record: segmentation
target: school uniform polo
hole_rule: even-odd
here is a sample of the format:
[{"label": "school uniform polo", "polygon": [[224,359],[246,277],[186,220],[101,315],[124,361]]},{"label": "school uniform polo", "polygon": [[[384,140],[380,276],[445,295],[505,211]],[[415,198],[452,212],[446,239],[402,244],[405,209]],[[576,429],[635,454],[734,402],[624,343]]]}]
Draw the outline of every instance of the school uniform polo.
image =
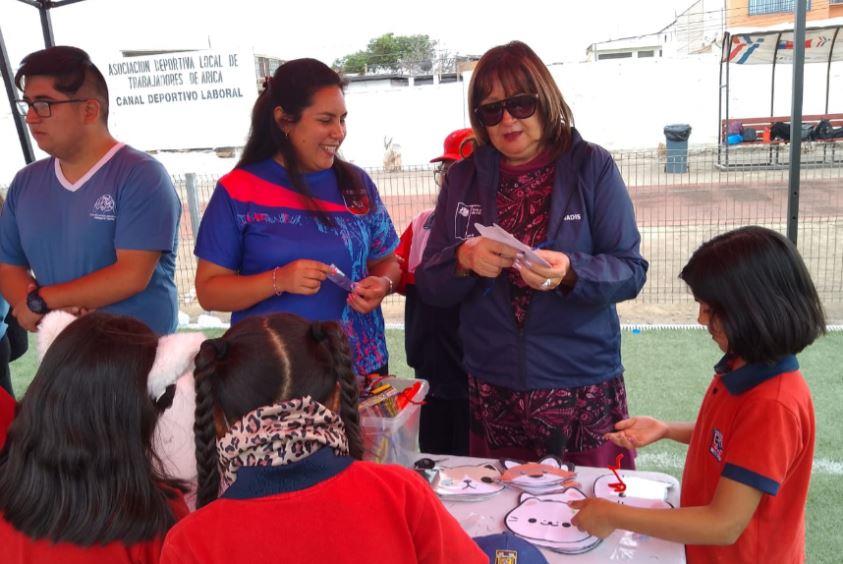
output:
[{"label": "school uniform polo", "polygon": [[[0,561],[4,564],[25,564],[45,562],[65,564],[86,564],[94,562],[101,564],[158,564],[164,539],[162,535],[149,540],[127,545],[119,541],[89,546],[81,546],[66,542],[55,543],[47,539],[34,539],[14,528],[0,512]],[[0,449],[4,444],[8,429],[14,416],[15,400],[0,388]],[[180,492],[167,501],[176,521],[180,520],[188,514],[188,508]]]},{"label": "school uniform polo", "polygon": [[752,563],[767,562],[788,563],[805,561],[805,509],[813,458],[815,431],[813,404],[808,386],[800,372],[796,357],[790,354],[771,365],[758,363],[731,370],[732,360],[725,356],[715,368],[716,372],[700,409],[688,450],[682,485],[681,503],[683,507],[708,505],[722,476],[762,491],[763,495],[752,519],[739,539],[732,546],[686,546],[686,553],[689,564],[696,562]]},{"label": "school uniform polo", "polygon": [[486,564],[489,560],[437,498],[427,483],[412,471],[398,466],[355,461],[348,457],[336,456],[330,448],[322,449],[300,461],[279,467],[243,467],[238,470],[236,480],[221,498],[196,511],[171,530],[165,541],[161,563],[179,564],[224,562],[228,564],[263,562],[364,563],[437,563]]},{"label": "school uniform polo", "polygon": [[[35,564],[40,563],[63,564],[158,564],[165,536],[159,535],[152,539],[127,545],[120,541],[83,546],[67,542],[55,543],[46,538],[34,539],[14,528],[0,513],[0,561],[4,564]],[[189,513],[181,493],[167,502],[177,522]]]}]

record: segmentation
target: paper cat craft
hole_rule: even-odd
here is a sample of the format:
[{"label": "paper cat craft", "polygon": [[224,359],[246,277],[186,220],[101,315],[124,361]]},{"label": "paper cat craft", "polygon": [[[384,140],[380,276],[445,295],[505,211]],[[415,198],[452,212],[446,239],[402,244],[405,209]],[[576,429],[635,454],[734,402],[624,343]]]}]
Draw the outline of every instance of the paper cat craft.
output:
[{"label": "paper cat craft", "polygon": [[501,481],[500,471],[493,464],[485,464],[477,466],[458,466],[450,468],[438,467],[439,474],[438,481],[435,485],[436,493],[447,495],[491,494],[503,491],[504,485]]},{"label": "paper cat craft", "polygon": [[575,476],[573,466],[563,462],[556,456],[546,456],[538,462],[523,463],[519,461],[509,459],[505,459],[500,462],[506,470],[501,479],[506,483],[533,493],[550,493],[542,490],[551,489],[555,486],[560,486],[565,482],[571,481]]},{"label": "paper cat craft", "polygon": [[618,482],[615,474],[606,474],[597,478],[594,483],[594,497],[604,498],[619,504],[642,508],[657,508],[661,509],[674,507],[667,500],[668,492],[672,485],[666,482],[633,476],[627,476],[622,471],[620,475],[626,486],[625,492],[619,494],[609,484]]},{"label": "paper cat craft", "polygon": [[505,525],[513,533],[537,545],[545,547],[560,553],[577,554],[590,551],[600,543],[600,539],[580,530],[570,523],[575,511],[569,507],[568,502],[586,498],[585,493],[574,487],[567,487],[560,493],[536,496],[523,492],[519,498],[520,504],[505,516]]}]

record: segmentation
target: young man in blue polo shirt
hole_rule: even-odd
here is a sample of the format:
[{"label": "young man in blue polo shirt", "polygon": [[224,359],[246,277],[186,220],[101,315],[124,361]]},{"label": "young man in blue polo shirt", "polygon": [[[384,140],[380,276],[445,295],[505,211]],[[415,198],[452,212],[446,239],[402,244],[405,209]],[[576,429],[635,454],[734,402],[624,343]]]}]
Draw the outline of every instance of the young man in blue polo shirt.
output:
[{"label": "young man in blue polo shirt", "polygon": [[19,105],[37,145],[51,156],[19,170],[9,189],[0,222],[0,291],[10,304],[19,323],[29,331],[35,331],[42,316],[53,308],[83,311],[96,309],[138,318],[160,334],[173,332],[177,325],[177,301],[174,277],[176,247],[181,205],[170,178],[162,165],[146,154],[117,142],[108,131],[108,91],[104,78],[83,50],[64,46],[41,50],[25,57],[14,79],[24,93]]}]

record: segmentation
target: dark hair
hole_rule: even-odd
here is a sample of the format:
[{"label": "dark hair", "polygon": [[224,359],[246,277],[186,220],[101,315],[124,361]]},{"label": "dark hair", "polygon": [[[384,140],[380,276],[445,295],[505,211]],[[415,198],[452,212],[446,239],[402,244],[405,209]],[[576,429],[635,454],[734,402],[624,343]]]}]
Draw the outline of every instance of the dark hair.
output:
[{"label": "dark hair", "polygon": [[572,113],[547,67],[529,46],[519,40],[491,48],[480,59],[473,72],[469,87],[468,102],[468,110],[470,121],[479,145],[490,145],[490,140],[486,127],[481,124],[475,111],[484,99],[492,92],[495,82],[499,81],[507,96],[511,96],[519,93],[536,94],[539,101],[537,113],[542,126],[543,146],[550,149],[554,157],[567,150],[571,141],[571,129],[574,123]]},{"label": "dark hair", "polygon": [[55,79],[55,89],[71,97],[77,94],[84,86],[94,93],[91,97],[97,99],[100,105],[102,122],[107,124],[109,109],[109,96],[107,84],[101,72],[92,62],[88,54],[80,48],[68,46],[55,46],[31,53],[22,60],[21,65],[15,75],[15,84],[20,90],[24,89],[24,79],[34,76],[48,76]]},{"label": "dark hair", "polygon": [[785,355],[798,353],[825,332],[825,319],[821,303],[809,273],[797,249],[787,238],[772,230],[757,226],[747,226],[722,234],[701,245],[694,253],[679,275],[689,286],[696,300],[705,303],[722,326],[729,343],[729,353],[739,356],[749,363],[758,362],[771,363]]},{"label": "dark hair", "polygon": [[[303,110],[312,105],[314,93],[323,88],[336,87],[343,91],[346,83],[337,72],[316,59],[303,58],[289,61],[278,67],[271,79],[267,80],[263,91],[258,97],[253,108],[249,136],[238,164],[238,168],[270,158],[280,153],[295,189],[306,198],[322,222],[330,225],[334,222],[315,202],[300,169],[299,160],[294,147],[275,120],[274,111],[276,107],[281,107],[285,115],[294,123],[299,121]],[[360,173],[353,167],[335,155],[332,167],[336,175],[340,190],[349,208],[359,208],[367,213],[372,211],[371,200]]]},{"label": "dark hair", "polygon": [[345,426],[350,455],[361,460],[363,451],[359,425],[357,381],[346,336],[337,322],[310,322],[293,314],[281,313],[262,317],[251,317],[241,321],[228,330],[221,338],[204,341],[195,361],[196,406],[194,427],[198,476],[197,509],[217,498],[220,482],[216,441],[215,415],[229,422],[235,422],[254,409],[290,399],[308,396],[326,405],[339,383],[341,393],[340,416]]},{"label": "dark hair", "polygon": [[158,338],[147,326],[131,318],[95,312],[77,319],[59,334],[48,350],[19,408],[0,456],[0,512],[13,527],[29,537],[84,546],[99,545],[117,541],[132,544],[164,535],[176,521],[167,501],[181,485],[163,477],[156,468],[162,467],[150,448],[159,413],[147,393],[147,378],[155,357]]}]

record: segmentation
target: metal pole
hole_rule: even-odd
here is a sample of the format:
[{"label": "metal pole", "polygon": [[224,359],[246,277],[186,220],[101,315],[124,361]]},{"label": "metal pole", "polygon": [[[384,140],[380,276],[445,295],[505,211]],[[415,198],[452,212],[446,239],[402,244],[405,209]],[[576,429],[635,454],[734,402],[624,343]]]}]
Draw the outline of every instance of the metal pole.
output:
[{"label": "metal pole", "polygon": [[826,95],[825,102],[825,109],[824,113],[828,114],[829,110],[829,103],[830,81],[830,72],[832,59],[834,52],[836,42],[840,28],[839,27],[835,29],[834,35],[832,39],[827,65]]},{"label": "metal pole", "polygon": [[191,232],[194,242],[195,242],[200,222],[199,205],[196,187],[196,177],[195,173],[187,173],[185,176],[185,184],[187,195],[189,216],[191,224]]},{"label": "metal pole", "polygon": [[782,35],[781,31],[776,37],[772,64],[771,75],[771,89],[770,112],[770,117],[774,117],[775,84],[775,80],[777,57],[781,40]]},{"label": "metal pole", "polygon": [[794,32],[793,85],[791,120],[788,213],[787,236],[793,244],[797,245],[801,155],[801,134],[803,95],[806,15],[805,0],[795,1],[796,21]]},{"label": "metal pole", "polygon": [[[774,114],[775,88],[775,80],[777,57],[779,51],[779,47],[781,42],[782,32],[779,32],[775,40],[775,46],[773,55],[771,75],[771,87],[770,110],[770,117],[773,118]],[[772,143],[772,136],[770,133],[770,143],[768,149],[768,164],[772,167],[774,163],[778,165],[780,153],[778,144],[774,147]],[[772,128],[772,119],[770,127]],[[774,157],[774,151],[775,153],[775,160]]]},{"label": "metal pole", "polygon": [[50,13],[50,6],[48,0],[41,0],[39,7],[39,12],[41,21],[42,31],[44,39],[45,47],[53,47],[55,44]]},{"label": "metal pole", "polygon": [[723,61],[725,57],[728,65],[727,48],[730,40],[728,32],[723,35],[723,42],[721,48],[721,55],[719,69],[718,94],[718,120],[717,124],[718,132],[717,155],[717,164],[721,166],[721,156],[722,146],[725,141],[724,136],[728,131],[728,125],[724,131],[722,119],[723,105]]},{"label": "metal pole", "polygon": [[15,101],[17,97],[16,90],[13,81],[13,76],[11,70],[11,66],[3,37],[0,30],[0,67],[7,96],[12,112],[12,116],[16,127],[26,165],[35,161],[34,153],[23,117],[18,112]]},{"label": "metal pole", "polygon": [[726,82],[725,103],[725,107],[727,130],[727,141],[724,148],[725,150],[725,163],[728,168],[729,162],[728,130],[730,117],[730,71],[731,61],[728,61],[726,65]]}]

